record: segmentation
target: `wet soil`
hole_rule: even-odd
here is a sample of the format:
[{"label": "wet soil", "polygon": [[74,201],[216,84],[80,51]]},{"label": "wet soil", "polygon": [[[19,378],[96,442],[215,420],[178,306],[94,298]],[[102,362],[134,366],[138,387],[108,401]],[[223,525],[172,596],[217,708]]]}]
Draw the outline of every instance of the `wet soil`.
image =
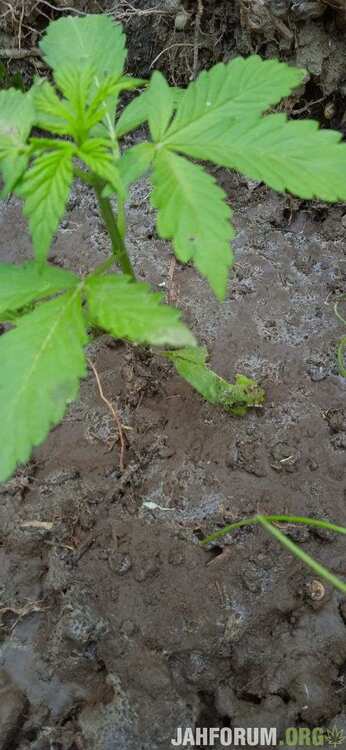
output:
[{"label": "wet soil", "polygon": [[[300,203],[227,173],[215,170],[235,209],[236,263],[225,303],[216,303],[204,281],[191,268],[177,266],[173,280],[175,297],[200,340],[209,346],[213,368],[230,380],[238,371],[258,378],[268,392],[265,407],[236,419],[207,404],[154,352],[101,338],[89,345],[89,357],[97,366],[107,397],[114,401],[127,428],[126,471],[119,472],[119,453],[112,417],[99,397],[92,372],[82,384],[80,398],[26,468],[1,489],[1,665],[0,746],[2,750],[167,750],[178,726],[276,726],[281,733],[287,726],[339,726],[345,729],[346,600],[327,587],[319,600],[313,575],[259,529],[242,529],[208,551],[199,545],[200,536],[244,515],[284,512],[322,517],[345,523],[346,382],[336,371],[335,348],[342,329],[333,312],[333,302],[345,288],[345,208]],[[93,198],[84,186],[77,186],[51,255],[57,264],[84,272],[105,257],[107,244]],[[170,250],[155,234],[154,215],[146,206],[148,184],[144,181],[133,192],[129,207],[129,248],[139,276],[164,291],[169,283]],[[30,244],[19,203],[13,198],[1,208],[1,260],[22,261],[30,255]],[[346,575],[344,544],[330,533],[291,528],[290,536],[337,574]]]},{"label": "wet soil", "polygon": [[[259,529],[243,528],[207,550],[198,543],[205,533],[256,512],[309,515],[345,523],[346,380],[338,375],[335,350],[343,330],[334,313],[334,303],[346,290],[345,242],[346,207],[296,201],[219,169],[214,171],[234,207],[236,261],[225,303],[219,304],[193,268],[177,265],[171,285],[171,249],[156,237],[154,215],[147,207],[149,185],[145,180],[131,193],[128,244],[138,276],[173,297],[202,343],[208,346],[213,368],[230,381],[238,371],[257,378],[267,391],[265,407],[236,419],[207,404],[155,352],[102,337],[90,344],[88,356],[96,365],[107,397],[116,404],[128,437],[124,473],[119,471],[119,447],[112,417],[100,399],[92,370],[82,385],[80,397],[29,464],[0,489],[0,750],[167,750],[178,726],[276,726],[280,734],[289,726],[346,727],[346,599],[326,586],[321,590],[312,574]],[[345,96],[345,48],[341,14],[328,9],[321,17],[302,19],[278,16],[293,36],[263,21],[259,11],[271,3],[238,3],[204,3],[197,62],[200,67],[238,52],[280,56],[308,67],[312,76],[299,105],[327,126],[344,128]],[[143,1],[132,5],[144,11],[161,9],[161,14],[126,15],[132,69],[145,76],[161,50],[174,45],[155,62],[178,84],[193,75],[196,11],[190,2],[186,27],[176,30],[176,4]],[[83,273],[107,256],[108,244],[93,198],[85,187],[77,185],[50,257],[57,264]],[[31,255],[31,246],[19,202],[12,198],[0,208],[0,259],[21,262]],[[291,528],[289,535],[336,574],[346,576],[343,540],[323,531]],[[36,15],[29,24],[42,28],[42,5],[33,3]],[[6,20],[5,34],[18,33]],[[36,44],[36,38],[24,36],[24,43]],[[107,11],[116,4],[102,3]],[[82,11],[87,3],[74,3]]]}]

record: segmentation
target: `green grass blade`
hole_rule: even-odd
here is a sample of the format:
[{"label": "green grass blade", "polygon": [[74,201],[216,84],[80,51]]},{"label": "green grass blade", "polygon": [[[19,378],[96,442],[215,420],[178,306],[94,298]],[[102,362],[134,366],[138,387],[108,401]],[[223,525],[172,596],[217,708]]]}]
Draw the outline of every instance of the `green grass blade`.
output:
[{"label": "green grass blade", "polygon": [[254,525],[258,523],[258,516],[253,516],[255,517],[250,517],[231,524],[218,531],[211,534],[203,540],[202,539],[201,544],[205,545],[218,539],[235,530],[247,525]]},{"label": "green grass blade", "polygon": [[338,533],[346,535],[346,527],[340,526],[329,522],[324,520],[316,519],[309,517],[296,516],[280,515],[268,515],[264,516],[258,516],[257,519],[264,518],[269,522],[280,523],[280,522],[294,524],[303,524],[309,526],[322,528],[337,532]]},{"label": "green grass blade", "polygon": [[342,534],[346,535],[346,527],[341,526],[322,520],[316,519],[309,517],[284,515],[280,514],[274,514],[276,515],[260,516],[256,516],[247,518],[226,526],[218,531],[213,533],[200,542],[204,545],[214,541],[237,529],[247,525],[251,526],[260,522],[260,518],[265,518],[268,523],[277,523],[302,524],[315,527],[322,528]]},{"label": "green grass blade", "polygon": [[244,519],[229,525],[205,538],[201,543],[203,545],[213,542],[227,534],[246,525],[251,526],[259,523],[293,554],[301,560],[319,576],[344,593],[346,593],[346,584],[338,577],[332,573],[317,561],[305,552],[273,524],[278,523],[301,524],[325,529],[346,535],[346,527],[341,526],[327,521],[301,516],[293,516],[278,514],[265,516],[258,515]]},{"label": "green grass blade", "polygon": [[346,345],[346,336],[343,336],[339,342],[337,349],[337,358],[339,370],[340,374],[344,377],[346,377],[345,357]]},{"label": "green grass blade", "polygon": [[332,573],[304,551],[277,528],[268,522],[266,518],[262,516],[258,516],[258,520],[261,525],[285,547],[294,555],[305,563],[309,567],[320,577],[342,592],[346,594],[346,584],[337,576]]},{"label": "green grass blade", "polygon": [[346,320],[343,316],[339,311],[339,306],[341,302],[345,302],[346,298],[346,294],[345,294],[341,296],[335,304],[334,307],[334,311],[337,318],[345,325],[346,325]]}]

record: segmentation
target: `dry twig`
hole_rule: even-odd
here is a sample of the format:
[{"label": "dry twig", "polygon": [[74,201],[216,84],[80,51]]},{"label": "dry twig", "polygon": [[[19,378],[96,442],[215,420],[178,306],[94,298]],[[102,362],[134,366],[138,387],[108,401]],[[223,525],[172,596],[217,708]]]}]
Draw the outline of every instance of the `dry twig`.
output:
[{"label": "dry twig", "polygon": [[204,9],[203,5],[202,0],[197,0],[197,11],[195,19],[194,43],[193,68],[191,78],[191,80],[195,80],[198,72],[199,50],[199,41],[201,21]]},{"label": "dry twig", "polygon": [[160,52],[152,61],[150,65],[149,70],[151,70],[155,64],[163,54],[174,48],[181,47],[193,47],[195,46],[191,43],[186,43],[182,42],[184,43],[174,43],[170,45],[162,50]]},{"label": "dry twig", "polygon": [[33,57],[40,57],[42,52],[37,48],[28,49],[14,48],[0,48],[0,58],[7,59],[21,59]]},{"label": "dry twig", "polygon": [[168,281],[167,300],[168,304],[175,304],[177,301],[177,294],[175,285],[174,280],[174,276],[177,263],[175,256],[172,256],[170,263],[168,274]]}]

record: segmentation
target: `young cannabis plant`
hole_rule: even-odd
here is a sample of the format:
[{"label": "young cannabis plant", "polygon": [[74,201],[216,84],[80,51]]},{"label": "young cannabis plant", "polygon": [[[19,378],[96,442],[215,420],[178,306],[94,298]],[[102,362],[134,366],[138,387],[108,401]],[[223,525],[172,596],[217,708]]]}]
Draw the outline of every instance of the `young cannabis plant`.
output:
[{"label": "young cannabis plant", "polygon": [[[32,448],[43,441],[51,427],[61,419],[68,403],[77,396],[79,382],[86,372],[85,348],[90,330],[99,328],[119,338],[169,349],[165,353],[182,375],[207,399],[239,414],[263,402],[264,394],[254,381],[241,375],[232,386],[206,368],[206,351],[198,348],[193,335],[180,320],[180,312],[163,304],[160,295],[152,292],[146,284],[137,282],[125,247],[127,194],[130,184],[148,172],[153,186],[150,203],[157,211],[158,236],[172,241],[176,256],[183,264],[192,261],[220,300],[225,296],[228,273],[233,261],[229,243],[234,235],[227,198],[212,176],[188,157],[235,169],[280,191],[289,191],[304,198],[318,197],[330,201],[346,199],[346,148],[335,131],[320,131],[313,121],[288,121],[284,114],[263,114],[304,81],[304,72],[273,60],[264,62],[257,56],[216,65],[182,91],[169,86],[162,74],[156,71],[148,84],[123,73],[126,56],[123,29],[106,16],[91,15],[81,18],[65,17],[50,24],[40,46],[45,61],[52,71],[52,80],[38,78],[28,94],[12,89],[0,92],[0,164],[3,180],[2,197],[14,192],[23,199],[36,259],[22,266],[0,264],[0,319],[8,329],[0,338],[0,480],[7,480],[19,462],[27,461]],[[48,251],[60,223],[75,177],[94,188],[102,216],[110,237],[113,256],[84,278],[48,264]],[[149,124],[150,140],[120,151],[119,139],[143,123]],[[117,116],[117,104],[122,91],[141,88],[145,90]],[[117,215],[113,214],[112,196],[117,198]],[[109,272],[114,262],[122,274]]]}]

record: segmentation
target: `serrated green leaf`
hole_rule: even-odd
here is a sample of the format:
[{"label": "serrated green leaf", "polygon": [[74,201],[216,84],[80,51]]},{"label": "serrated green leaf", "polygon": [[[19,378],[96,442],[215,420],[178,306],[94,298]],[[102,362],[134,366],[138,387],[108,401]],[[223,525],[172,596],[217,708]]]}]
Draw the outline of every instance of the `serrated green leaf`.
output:
[{"label": "serrated green leaf", "polygon": [[210,403],[222,406],[225,410],[237,415],[243,415],[249,408],[261,406],[264,402],[265,396],[263,389],[259,387],[255,380],[237,374],[235,384],[230,384],[207,367],[208,353],[206,347],[191,347],[180,350],[164,353],[167,358],[172,361],[180,375],[186,380]]},{"label": "serrated green leaf", "polygon": [[86,369],[83,348],[87,341],[79,291],[75,290],[49,302],[41,304],[31,313],[21,318],[16,328],[0,337],[0,481],[7,481],[17,464],[27,461],[33,447],[39,445],[45,438],[50,428],[62,419],[67,404],[77,396],[79,381],[85,374]]},{"label": "serrated green leaf", "polygon": [[181,346],[194,344],[194,338],[192,334],[180,320],[181,312],[162,303],[162,295],[151,291],[147,283],[135,282],[125,276],[110,275],[92,278],[85,284],[91,319],[93,323],[99,326],[117,338],[130,340],[139,343],[148,343],[154,345],[164,345]]},{"label": "serrated green leaf", "polygon": [[61,135],[72,135],[74,138],[77,134],[75,118],[69,104],[66,100],[61,100],[57,95],[52,85],[46,79],[38,79],[30,91],[36,111],[35,120],[35,124],[40,128]]},{"label": "serrated green leaf", "polygon": [[155,148],[152,143],[143,142],[145,143],[140,143],[126,150],[121,157],[118,165],[120,174],[123,182],[126,187],[140,178],[149,170],[155,155]]},{"label": "serrated green leaf", "polygon": [[102,139],[93,138],[88,140],[82,145],[78,151],[78,155],[91,170],[95,174],[111,186],[113,192],[116,191],[122,197],[126,196],[125,188],[118,168],[119,160],[116,160],[113,153],[109,147],[109,142]]},{"label": "serrated green leaf", "polygon": [[[123,199],[127,197],[128,186],[139,179],[149,171],[155,155],[155,146],[150,143],[144,142],[135,145],[124,152],[117,164],[120,176],[125,192]],[[114,189],[110,186],[106,186],[103,192],[103,197],[109,197],[114,193]]]},{"label": "serrated green leaf", "polygon": [[31,167],[26,173],[23,181],[17,191],[20,196],[24,198],[23,214],[28,218],[37,261],[43,261],[46,257],[52,240],[57,230],[60,221],[63,217],[73,178],[73,167],[72,162],[73,146],[66,142],[62,142],[61,147],[38,156],[34,161]]},{"label": "serrated green leaf", "polygon": [[24,144],[31,130],[34,121],[35,113],[32,101],[29,95],[15,89],[9,89],[0,91],[0,149],[6,148],[8,143],[16,146],[20,146]]},{"label": "serrated green leaf", "polygon": [[[117,137],[120,138],[131,131],[135,130],[147,121],[149,117],[148,89],[130,102],[124,110],[117,121],[115,129]],[[173,87],[172,86],[171,90],[173,93],[175,108],[181,100],[185,90]]]},{"label": "serrated green leaf", "polygon": [[27,146],[26,142],[34,122],[35,113],[31,97],[15,89],[10,89],[6,91],[0,91],[0,169],[4,182],[1,197],[5,197],[12,191],[26,169],[28,162]]},{"label": "serrated green leaf", "polygon": [[17,184],[23,176],[29,162],[29,155],[15,155],[13,152],[11,155],[4,159],[0,165],[0,170],[2,171],[3,183],[3,187],[0,193],[0,198],[3,199],[15,190]]},{"label": "serrated green leaf", "polygon": [[92,91],[95,89],[95,81],[98,81],[96,69],[92,66],[77,67],[72,64],[61,63],[61,67],[55,70],[54,77],[59,90],[64,94],[72,111],[73,117],[74,138],[78,141],[82,141],[87,137],[90,127],[87,122],[87,117],[86,113],[87,103]]},{"label": "serrated green leaf", "polygon": [[91,65],[81,67],[77,67],[71,63],[69,64],[61,60],[60,66],[54,72],[54,78],[58,88],[61,92],[69,101],[73,106],[75,112],[78,118],[82,118],[91,89],[97,74],[95,67]]},{"label": "serrated green leaf", "polygon": [[78,277],[72,273],[55,267],[51,265],[45,265],[41,268],[37,263],[31,261],[20,266],[4,263],[0,263],[0,314],[6,311],[15,311],[27,305],[32,302],[52,295],[58,292],[72,288],[78,283]]},{"label": "serrated green leaf", "polygon": [[278,102],[302,82],[305,76],[305,71],[287,65],[274,60],[264,60],[255,55],[246,59],[237,58],[226,64],[219,63],[207,71],[203,71],[197,79],[189,85],[179,105],[175,116],[164,137],[164,142],[179,150],[181,146],[197,143],[205,136],[216,139],[219,135],[226,133],[232,121],[241,119],[246,122],[249,117],[254,118]]},{"label": "serrated green leaf", "polygon": [[84,67],[93,67],[100,79],[109,74],[121,76],[126,58],[125,39],[121,25],[114,23],[108,15],[88,15],[82,18],[71,16],[64,17],[49,24],[47,31],[40,45],[44,58],[51,68],[57,70],[64,66],[72,66],[79,70]]},{"label": "serrated green leaf", "polygon": [[146,122],[148,114],[147,101],[146,97],[147,91],[145,91],[133,99],[125,108],[118,119],[115,126],[115,131],[117,138],[120,138],[126,134],[136,129],[145,122]]},{"label": "serrated green leaf", "polygon": [[109,75],[101,83],[96,84],[96,92],[89,104],[86,116],[88,124],[90,128],[103,121],[107,131],[109,132],[109,124],[108,117],[111,117],[112,127],[114,131],[114,125],[117,103],[119,95],[124,91],[131,90],[135,88],[143,87],[147,82],[142,79],[138,79],[127,76],[120,77]]},{"label": "serrated green leaf", "polygon": [[103,107],[105,111],[102,121],[95,125],[91,131],[91,135],[100,136],[105,136],[105,135],[111,139],[113,143],[116,143],[118,136],[115,127],[115,122],[117,106],[119,95],[122,91],[144,86],[147,83],[141,79],[134,79],[125,76],[119,79],[118,85],[114,95],[110,97],[104,102]]},{"label": "serrated green leaf", "polygon": [[188,153],[197,158],[207,159],[224,166],[239,170],[252,179],[264,181],[272,188],[279,191],[288,191],[305,199],[318,198],[328,201],[346,200],[346,144],[341,143],[341,133],[331,130],[320,130],[317,122],[311,120],[297,121],[288,121],[284,114],[274,114],[250,123],[240,122],[231,127],[227,134],[213,142],[205,142],[188,148]]},{"label": "serrated green leaf", "polygon": [[173,91],[167,82],[164,76],[159,71],[155,71],[152,77],[147,91],[146,102],[148,113],[148,119],[151,136],[154,141],[160,141],[163,137],[166,130],[171,120],[174,110],[174,100]]},{"label": "serrated green leaf", "polygon": [[225,296],[228,272],[232,262],[230,242],[235,233],[230,222],[232,213],[225,200],[225,194],[212,177],[200,167],[173,153],[162,149],[155,159],[153,177],[154,190],[151,198],[152,204],[158,210],[157,231],[162,238],[172,240],[175,252],[179,260],[185,263],[192,259],[197,268],[208,280],[215,294],[221,299]]}]

